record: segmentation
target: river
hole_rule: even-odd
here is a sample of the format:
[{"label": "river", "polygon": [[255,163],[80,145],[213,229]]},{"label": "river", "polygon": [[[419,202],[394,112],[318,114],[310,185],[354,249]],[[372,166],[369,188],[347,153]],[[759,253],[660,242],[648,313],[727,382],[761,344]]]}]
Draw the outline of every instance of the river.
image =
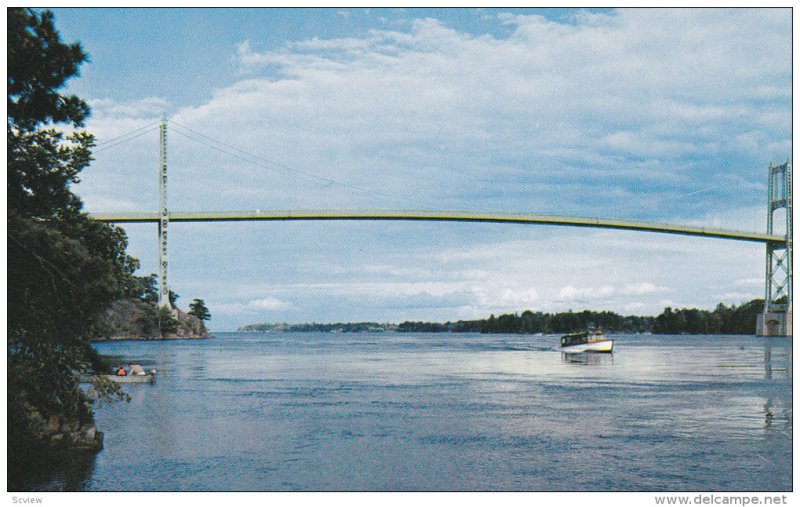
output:
[{"label": "river", "polygon": [[561,355],[555,336],[451,334],[335,333],[216,333],[212,339],[150,342],[125,341],[95,344],[100,353],[138,362],[158,371],[156,385],[128,385],[131,401],[96,408],[97,427],[105,432],[105,448],[94,458],[30,484],[31,490],[147,491],[792,491],[792,388],[791,339],[744,336],[653,336],[617,335],[614,354]]}]

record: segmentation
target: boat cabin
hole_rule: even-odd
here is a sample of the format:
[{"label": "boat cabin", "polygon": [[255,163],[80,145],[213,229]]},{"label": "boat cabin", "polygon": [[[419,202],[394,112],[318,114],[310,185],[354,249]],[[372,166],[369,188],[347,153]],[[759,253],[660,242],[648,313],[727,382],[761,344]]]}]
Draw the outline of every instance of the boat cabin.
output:
[{"label": "boat cabin", "polygon": [[604,333],[600,331],[593,331],[591,332],[587,332],[573,333],[562,336],[561,341],[561,346],[566,347],[584,344],[605,339]]}]

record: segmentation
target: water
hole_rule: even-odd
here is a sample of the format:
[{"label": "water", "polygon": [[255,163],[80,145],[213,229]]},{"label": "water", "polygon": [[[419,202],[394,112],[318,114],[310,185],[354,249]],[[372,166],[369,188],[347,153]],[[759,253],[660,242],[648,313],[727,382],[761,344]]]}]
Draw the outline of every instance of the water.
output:
[{"label": "water", "polygon": [[135,360],[159,372],[157,384],[128,386],[133,401],[99,407],[96,425],[105,432],[105,449],[66,481],[57,476],[31,487],[113,491],[235,491],[246,490],[445,491],[502,490],[535,491],[791,491],[792,482],[791,340],[786,338],[657,336],[617,336],[614,355],[564,356],[556,349],[557,337],[494,335],[416,334],[254,334],[221,333],[204,341],[122,342],[96,344],[99,352]]}]

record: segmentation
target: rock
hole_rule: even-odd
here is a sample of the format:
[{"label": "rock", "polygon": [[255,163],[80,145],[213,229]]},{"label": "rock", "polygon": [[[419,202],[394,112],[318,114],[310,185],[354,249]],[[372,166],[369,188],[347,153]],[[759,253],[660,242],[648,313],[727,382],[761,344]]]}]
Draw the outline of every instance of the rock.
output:
[{"label": "rock", "polygon": [[80,444],[81,447],[87,449],[95,451],[99,451],[103,446],[103,433],[92,428],[90,432],[83,434]]},{"label": "rock", "polygon": [[92,426],[90,428],[86,429],[83,433],[83,438],[88,441],[93,443],[96,437],[97,433],[96,427]]},{"label": "rock", "polygon": [[56,433],[58,432],[61,425],[60,419],[58,416],[54,415],[49,418],[47,426],[49,432],[52,433]]},{"label": "rock", "polygon": [[55,445],[54,446],[63,444],[64,440],[64,435],[60,433],[56,433],[56,434],[51,435],[50,440],[51,445]]},{"label": "rock", "polygon": [[65,434],[79,431],[80,427],[80,422],[77,420],[68,421],[63,419],[59,429],[60,432]]}]

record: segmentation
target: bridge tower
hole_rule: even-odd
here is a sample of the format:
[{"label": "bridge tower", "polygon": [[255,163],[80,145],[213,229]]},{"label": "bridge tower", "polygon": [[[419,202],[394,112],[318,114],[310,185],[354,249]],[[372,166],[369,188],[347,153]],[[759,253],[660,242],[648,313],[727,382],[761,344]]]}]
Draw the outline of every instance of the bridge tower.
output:
[{"label": "bridge tower", "polygon": [[775,213],[779,212],[778,219],[784,218],[786,239],[785,243],[766,243],[766,283],[764,311],[757,318],[756,332],[757,336],[792,336],[792,208],[791,163],[788,161],[779,165],[769,164],[767,233],[772,235],[775,224]]},{"label": "bridge tower", "polygon": [[169,219],[167,208],[167,197],[166,193],[167,177],[167,123],[165,117],[160,123],[160,153],[159,176],[159,220],[158,225],[159,247],[159,288],[158,303],[159,307],[171,308],[167,272],[168,257],[167,254],[167,234]]}]

